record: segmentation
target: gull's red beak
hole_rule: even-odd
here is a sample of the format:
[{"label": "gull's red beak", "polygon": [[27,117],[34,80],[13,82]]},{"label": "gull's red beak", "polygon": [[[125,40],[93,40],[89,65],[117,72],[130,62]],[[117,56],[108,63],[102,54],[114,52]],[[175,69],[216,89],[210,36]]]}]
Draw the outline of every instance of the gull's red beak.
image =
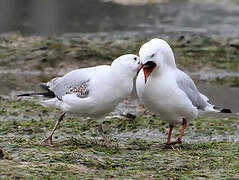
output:
[{"label": "gull's red beak", "polygon": [[148,62],[142,65],[141,70],[143,68],[145,79],[145,85],[146,83],[148,78],[153,71],[156,67],[157,66],[156,63],[155,63],[152,61],[148,61]]}]

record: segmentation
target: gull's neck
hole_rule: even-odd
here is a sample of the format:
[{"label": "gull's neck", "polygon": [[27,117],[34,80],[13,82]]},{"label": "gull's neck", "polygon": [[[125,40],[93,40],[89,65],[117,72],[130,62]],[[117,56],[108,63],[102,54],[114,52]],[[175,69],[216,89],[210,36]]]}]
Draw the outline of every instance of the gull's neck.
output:
[{"label": "gull's neck", "polygon": [[164,60],[165,65],[167,65],[167,68],[170,69],[177,69],[176,65],[175,60],[174,54],[171,48],[169,49],[168,50],[164,55],[165,62]]},{"label": "gull's neck", "polygon": [[120,69],[112,68],[110,74],[112,78],[117,79],[117,81],[123,81],[121,82],[130,81],[128,80],[133,79],[134,75],[133,72],[129,72],[122,69]]},{"label": "gull's neck", "polygon": [[133,76],[131,76],[126,72],[123,70],[118,70],[120,69],[114,70],[116,69],[111,69],[109,76],[110,80],[111,88],[114,93],[115,98],[124,98],[129,95],[133,88]]}]

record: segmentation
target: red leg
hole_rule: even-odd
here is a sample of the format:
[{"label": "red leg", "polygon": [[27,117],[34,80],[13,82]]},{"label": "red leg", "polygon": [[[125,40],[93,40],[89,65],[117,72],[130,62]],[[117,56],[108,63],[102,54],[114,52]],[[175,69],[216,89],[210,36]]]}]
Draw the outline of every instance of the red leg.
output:
[{"label": "red leg", "polygon": [[167,143],[165,144],[170,144],[171,140],[172,130],[173,132],[173,127],[170,123],[169,125],[170,127],[168,135]]},{"label": "red leg", "polygon": [[187,120],[185,119],[183,119],[183,122],[181,130],[180,135],[177,140],[177,141],[181,142],[182,138],[184,134],[184,131],[187,125]]},{"label": "red leg", "polygon": [[184,134],[184,131],[187,125],[187,120],[183,118],[182,128],[181,129],[180,134],[178,138],[175,142],[167,143],[169,145],[174,145],[180,143],[182,143],[182,138]]}]

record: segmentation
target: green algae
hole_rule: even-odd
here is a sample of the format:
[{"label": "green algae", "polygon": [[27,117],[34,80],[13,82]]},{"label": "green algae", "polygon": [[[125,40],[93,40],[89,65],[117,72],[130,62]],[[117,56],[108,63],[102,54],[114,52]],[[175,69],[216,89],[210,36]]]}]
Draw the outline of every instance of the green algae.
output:
[{"label": "green algae", "polygon": [[[59,113],[57,109],[45,108],[32,101],[19,99],[15,100],[1,98],[0,121],[0,148],[3,153],[0,162],[0,177],[4,179],[87,179],[101,178],[108,179],[114,178],[119,179],[147,179],[151,178],[166,179],[202,179],[206,178],[213,179],[224,179],[238,178],[239,170],[239,152],[238,133],[239,121],[238,117],[217,118],[213,117],[201,117],[189,123],[184,136],[186,142],[178,145],[173,148],[168,147],[164,144],[167,134],[162,132],[168,130],[168,125],[163,122],[157,117],[146,115],[137,116],[136,118],[123,118],[110,117],[106,119],[103,125],[112,142],[111,147],[106,147],[96,131],[97,124],[97,120],[93,119],[85,119],[68,115],[62,123],[60,127],[57,131],[54,140],[54,146],[41,146],[39,143],[47,131],[52,128]],[[136,134],[140,132],[146,128],[149,132],[161,132],[154,138],[147,139],[147,134],[141,133],[140,137],[128,136],[121,137],[118,135],[131,133]],[[178,135],[179,127],[174,130],[174,139]],[[225,137],[233,136],[234,140]]]}]

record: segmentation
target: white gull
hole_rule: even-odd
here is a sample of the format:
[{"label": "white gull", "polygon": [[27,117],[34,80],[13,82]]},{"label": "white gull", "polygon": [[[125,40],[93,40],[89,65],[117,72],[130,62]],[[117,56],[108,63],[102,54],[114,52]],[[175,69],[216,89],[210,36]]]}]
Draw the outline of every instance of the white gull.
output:
[{"label": "white gull", "polygon": [[42,83],[41,86],[48,92],[42,93],[23,94],[18,96],[44,95],[46,97],[50,97],[52,98],[41,102],[41,104],[48,107],[51,106],[60,108],[62,112],[53,129],[48,137],[41,142],[46,145],[52,144],[52,137],[59,124],[63,120],[63,116],[68,112],[75,113],[80,116],[96,118],[100,120],[99,129],[98,129],[106,144],[110,144],[103,132],[101,123],[105,116],[109,113],[124,99],[131,94],[133,87],[133,80],[137,73],[139,65],[139,56],[128,54],[119,57],[113,61],[111,65],[104,65],[74,70],[61,77],[55,78],[47,83]]},{"label": "white gull", "polygon": [[[198,115],[199,110],[210,112],[223,112],[228,113],[232,112],[228,109],[216,110],[214,106],[208,102],[208,98],[204,95],[199,92],[192,79],[186,74],[180,70],[176,67],[175,60],[173,52],[171,48],[167,42],[161,39],[152,39],[152,40],[144,44],[140,49],[139,53],[141,64],[142,69],[139,73],[136,82],[137,93],[142,103],[150,110],[154,113],[160,116],[161,119],[169,123],[170,127],[168,135],[167,144],[172,145],[177,143],[181,143],[182,137],[188,121],[189,120],[195,119]],[[178,138],[175,142],[171,142],[171,136],[173,127],[178,124],[182,124],[182,128],[180,134]]]}]

